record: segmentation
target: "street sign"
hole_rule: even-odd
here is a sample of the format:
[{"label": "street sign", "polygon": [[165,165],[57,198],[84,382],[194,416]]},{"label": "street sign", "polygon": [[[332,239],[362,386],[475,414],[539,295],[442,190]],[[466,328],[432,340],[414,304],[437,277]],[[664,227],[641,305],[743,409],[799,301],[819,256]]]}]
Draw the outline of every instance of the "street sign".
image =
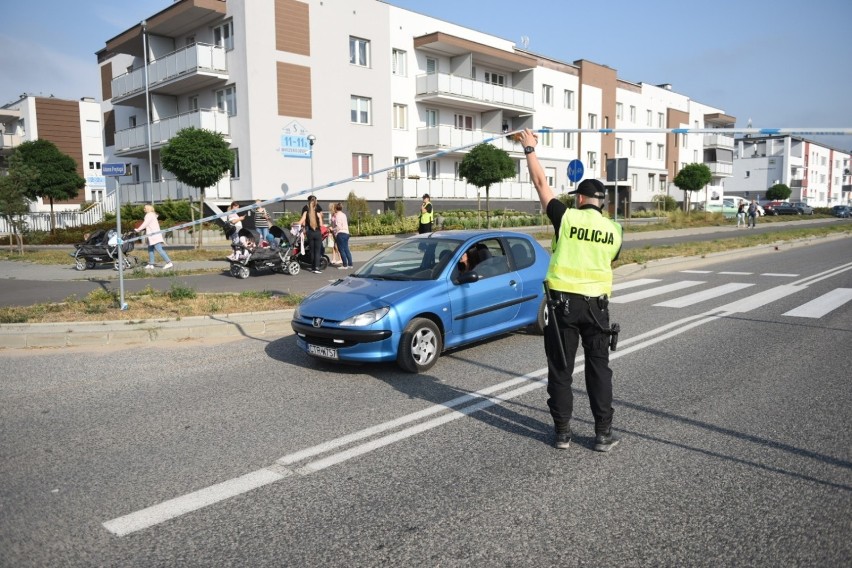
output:
[{"label": "street sign", "polygon": [[122,176],[126,175],[126,164],[122,163],[102,163],[102,174],[105,176]]},{"label": "street sign", "polygon": [[628,158],[618,158],[616,159],[607,159],[606,161],[607,181],[626,181],[628,173]]},{"label": "street sign", "polygon": [[578,159],[574,159],[569,162],[567,169],[567,173],[569,181],[576,182],[583,178],[584,171],[584,167],[582,162]]}]

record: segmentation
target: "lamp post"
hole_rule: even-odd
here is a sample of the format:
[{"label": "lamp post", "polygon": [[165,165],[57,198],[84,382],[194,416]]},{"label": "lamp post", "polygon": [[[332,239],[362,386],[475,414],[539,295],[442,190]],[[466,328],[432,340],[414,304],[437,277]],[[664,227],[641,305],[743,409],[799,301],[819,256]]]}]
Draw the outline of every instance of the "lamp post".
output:
[{"label": "lamp post", "polygon": [[144,77],[145,89],[146,114],[147,130],[147,141],[149,178],[150,200],[152,206],[154,202],[153,189],[153,176],[151,118],[149,85],[148,66],[147,20],[143,20],[141,23],[143,38]]},{"label": "lamp post", "polygon": [[316,141],[316,136],[312,134],[306,136],[310,146],[310,180],[311,190],[314,186],[314,175],[313,152],[313,148]]}]

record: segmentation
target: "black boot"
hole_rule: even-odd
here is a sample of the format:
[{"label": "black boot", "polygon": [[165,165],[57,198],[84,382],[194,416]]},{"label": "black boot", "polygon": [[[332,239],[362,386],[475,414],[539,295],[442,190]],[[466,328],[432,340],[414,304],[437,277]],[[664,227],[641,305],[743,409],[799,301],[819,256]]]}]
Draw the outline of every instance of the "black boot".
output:
[{"label": "black boot", "polygon": [[609,452],[614,446],[618,444],[620,440],[612,434],[611,428],[604,432],[598,433],[596,435],[594,450],[601,452]]}]

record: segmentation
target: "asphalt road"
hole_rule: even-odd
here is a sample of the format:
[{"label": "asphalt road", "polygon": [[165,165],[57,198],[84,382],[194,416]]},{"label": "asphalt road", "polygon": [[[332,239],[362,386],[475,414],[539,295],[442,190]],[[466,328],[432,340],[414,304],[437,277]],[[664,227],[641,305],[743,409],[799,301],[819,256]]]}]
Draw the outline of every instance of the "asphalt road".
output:
[{"label": "asphalt road", "polygon": [[[0,306],[24,306],[44,302],[61,302],[72,296],[81,298],[97,288],[118,289],[117,272],[104,265],[82,272],[74,270],[69,258],[69,265],[45,267],[27,266],[15,261],[0,261]],[[264,290],[278,294],[292,294],[305,295],[341,276],[344,272],[332,268],[319,275],[304,271],[295,276],[275,274],[267,271],[243,280],[236,279],[228,274],[228,262],[224,259],[220,262],[179,263],[179,267],[222,268],[220,273],[129,279],[124,280],[126,293],[138,292],[149,286],[166,291],[175,282],[202,292],[240,292],[250,290]],[[652,233],[627,233],[624,245],[626,249],[733,238],[746,234],[769,232],[811,226],[824,226],[828,224],[850,224],[848,219],[816,219],[784,223],[758,224],[757,229],[737,230],[733,227],[716,227],[686,230],[657,231]],[[376,251],[357,251],[353,254],[356,268],[374,255]],[[142,260],[146,252],[138,250],[133,253]],[[369,239],[353,239],[355,245]]]},{"label": "asphalt road", "polygon": [[575,376],[575,441],[567,452],[553,449],[542,378],[545,365],[541,338],[520,332],[447,353],[427,375],[404,375],[393,365],[339,366],[309,359],[295,347],[294,337],[97,351],[76,349],[0,353],[4,376],[0,393],[0,566],[714,566],[848,566],[852,560],[852,437],[847,348],[852,337],[852,302],[838,304],[852,289],[852,264],[847,249],[833,242],[705,265],[643,271],[614,292],[612,314],[624,331],[614,355],[616,428],[623,442],[608,455],[591,451],[593,427],[581,373]]}]

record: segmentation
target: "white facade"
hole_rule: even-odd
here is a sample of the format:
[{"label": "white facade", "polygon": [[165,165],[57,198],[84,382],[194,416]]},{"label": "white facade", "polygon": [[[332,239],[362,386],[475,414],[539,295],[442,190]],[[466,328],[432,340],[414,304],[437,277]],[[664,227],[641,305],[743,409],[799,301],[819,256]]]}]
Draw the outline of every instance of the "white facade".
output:
[{"label": "white facade", "polygon": [[[667,88],[616,81],[614,70],[586,62],[564,63],[515,48],[513,42],[374,0],[250,2],[246,0],[179,0],[146,21],[107,41],[99,56],[103,76],[112,78],[103,110],[114,118],[115,136],[109,136],[108,160],[134,163],[132,179],[122,182],[123,199],[142,201],[197,195],[197,189],[182,187],[159,166],[159,150],[181,127],[196,126],[221,132],[239,157],[234,172],[205,194],[215,203],[277,198],[283,191],[300,201],[311,188],[335,183],[318,194],[321,203],[345,200],[350,191],[373,203],[398,199],[415,200],[428,191],[434,200],[470,200],[478,198],[478,189],[456,178],[459,163],[474,144],[489,138],[517,162],[517,177],[491,187],[490,198],[534,207],[538,200],[529,181],[521,148],[500,134],[522,128],[705,127],[705,115],[722,115],[722,110],[699,104]],[[605,177],[606,158],[629,157],[629,181],[619,183],[633,204],[648,203],[660,192],[683,197],[670,189],[677,167],[704,159],[705,138],[701,135],[566,133],[542,133],[538,153],[555,190],[568,191],[567,163],[576,158],[584,162],[586,177]],[[310,134],[315,144],[301,153],[286,146],[293,140],[304,142]],[[386,168],[390,171],[337,184],[365,172]],[[612,75],[603,84],[583,75],[599,73]],[[711,187],[720,186],[726,174],[719,172]],[[671,123],[672,110],[688,118]],[[683,147],[669,147],[676,137]],[[150,105],[151,123],[144,119]],[[616,102],[623,116],[616,118]],[[142,55],[147,44],[148,64]],[[409,161],[403,169],[391,167]]]},{"label": "white facade", "polygon": [[813,207],[827,207],[850,203],[852,177],[850,173],[852,154],[802,138],[789,136],[742,137],[736,141],[736,157],[733,174],[727,185],[727,194],[764,200],[766,190],[776,184],[785,184],[792,190],[789,201],[802,201]]}]

